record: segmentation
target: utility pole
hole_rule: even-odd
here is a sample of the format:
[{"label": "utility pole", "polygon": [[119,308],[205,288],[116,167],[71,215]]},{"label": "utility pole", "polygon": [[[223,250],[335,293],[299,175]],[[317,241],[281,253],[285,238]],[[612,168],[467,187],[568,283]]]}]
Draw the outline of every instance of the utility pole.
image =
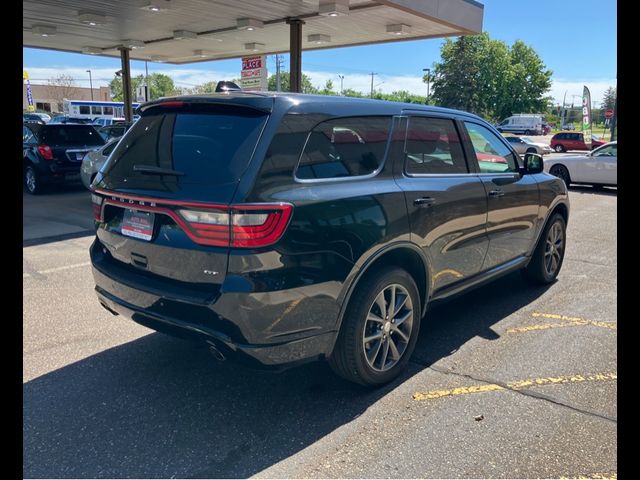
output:
[{"label": "utility pole", "polygon": [[280,57],[277,53],[275,56],[276,66],[276,91],[279,92],[281,91],[281,73],[280,75],[281,67],[281,62]]},{"label": "utility pole", "polygon": [[374,84],[374,76],[378,74],[374,72],[372,72],[370,73],[371,77],[371,87],[370,98],[373,98]]},{"label": "utility pole", "polygon": [[93,94],[92,79],[91,70],[87,70],[85,71],[89,73],[90,87],[91,95],[91,99],[93,102],[94,98]]},{"label": "utility pole", "polygon": [[338,77],[340,78],[340,94],[342,97],[343,93],[343,85],[344,75],[340,75],[339,73]]},{"label": "utility pole", "polygon": [[426,71],[427,73],[427,93],[426,102],[428,105],[428,101],[430,96],[430,68],[423,68],[423,72]]}]

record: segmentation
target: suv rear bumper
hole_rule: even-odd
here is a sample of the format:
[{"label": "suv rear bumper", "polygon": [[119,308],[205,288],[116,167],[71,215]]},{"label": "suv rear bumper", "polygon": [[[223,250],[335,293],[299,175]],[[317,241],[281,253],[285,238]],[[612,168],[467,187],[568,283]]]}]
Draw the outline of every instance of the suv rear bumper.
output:
[{"label": "suv rear bumper", "polygon": [[[281,369],[328,356],[333,348],[337,334],[334,328],[336,320],[326,294],[318,298],[317,293],[323,289],[317,285],[287,290],[286,297],[278,291],[266,292],[273,303],[256,307],[255,292],[230,292],[220,293],[206,300],[202,297],[183,295],[178,299],[174,290],[171,296],[162,294],[151,282],[146,289],[138,283],[134,284],[131,276],[117,275],[105,268],[105,264],[94,243],[91,248],[92,269],[96,285],[95,290],[101,305],[113,313],[120,314],[146,327],[178,337],[213,344],[223,355],[255,368]],[[311,328],[292,329],[300,317],[315,319]],[[319,304],[326,302],[323,315],[310,315],[305,305],[310,301],[309,308],[317,309]],[[277,332],[278,325],[289,325],[284,332]],[[268,323],[271,328],[265,328]]]}]

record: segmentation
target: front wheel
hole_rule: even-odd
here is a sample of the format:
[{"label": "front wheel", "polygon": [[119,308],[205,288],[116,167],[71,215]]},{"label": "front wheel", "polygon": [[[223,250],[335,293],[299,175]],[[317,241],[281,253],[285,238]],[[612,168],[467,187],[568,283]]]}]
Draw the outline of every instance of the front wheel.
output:
[{"label": "front wheel", "polygon": [[42,188],[41,182],[38,173],[32,165],[28,165],[24,168],[23,179],[24,186],[27,192],[33,195],[39,194],[41,192]]},{"label": "front wheel", "polygon": [[534,148],[528,148],[526,151],[526,153],[537,153],[537,150]]},{"label": "front wheel", "polygon": [[565,149],[562,144],[557,144],[554,148],[555,151],[559,153],[563,153],[565,150]]},{"label": "front wheel", "polygon": [[534,284],[547,284],[553,282],[559,273],[563,262],[566,244],[566,223],[562,215],[556,213],[550,219],[545,228],[528,265],[523,271],[525,278],[530,282]]},{"label": "front wheel", "polygon": [[549,171],[550,174],[557,177],[562,179],[567,187],[569,187],[571,180],[569,172],[563,165],[553,165]]},{"label": "front wheel", "polygon": [[397,377],[404,369],[415,347],[419,330],[421,313],[420,298],[415,282],[409,273],[402,269],[389,267],[381,270],[363,282],[354,292],[347,308],[334,350],[329,360],[331,367],[337,374],[350,381],[367,386],[373,386],[385,384]]}]

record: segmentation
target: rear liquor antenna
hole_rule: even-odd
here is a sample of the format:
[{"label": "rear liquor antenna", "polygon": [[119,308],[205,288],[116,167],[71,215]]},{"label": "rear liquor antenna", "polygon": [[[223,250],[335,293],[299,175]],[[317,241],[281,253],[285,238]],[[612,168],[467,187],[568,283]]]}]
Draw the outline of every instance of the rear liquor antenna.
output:
[{"label": "rear liquor antenna", "polygon": [[231,81],[219,81],[216,86],[215,92],[217,93],[221,92],[238,91],[242,91],[241,87],[239,86],[235,83]]}]

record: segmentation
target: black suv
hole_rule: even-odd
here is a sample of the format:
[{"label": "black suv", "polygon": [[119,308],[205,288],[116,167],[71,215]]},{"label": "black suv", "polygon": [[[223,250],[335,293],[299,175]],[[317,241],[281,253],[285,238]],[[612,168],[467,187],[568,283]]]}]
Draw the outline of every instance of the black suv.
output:
[{"label": "black suv", "polygon": [[415,347],[420,324],[429,304],[521,268],[532,282],[552,283],[562,266],[569,207],[566,185],[559,179],[542,172],[542,157],[528,153],[523,160],[491,125],[478,117],[460,111],[384,101],[309,95],[230,92],[226,94],[167,98],[141,105],[140,118],[122,139],[92,185],[97,234],[90,251],[99,302],[112,313],[121,313],[154,330],[205,341],[219,359],[232,356],[259,366],[281,366],[326,357],[336,372],[348,379],[368,386],[388,382],[402,371]]},{"label": "black suv", "polygon": [[40,193],[44,184],[51,183],[63,183],[64,181],[79,180],[82,161],[86,153],[102,146],[106,143],[92,125],[74,124],[47,124],[41,125],[33,123],[23,124],[23,180],[26,191],[32,194]]}]

